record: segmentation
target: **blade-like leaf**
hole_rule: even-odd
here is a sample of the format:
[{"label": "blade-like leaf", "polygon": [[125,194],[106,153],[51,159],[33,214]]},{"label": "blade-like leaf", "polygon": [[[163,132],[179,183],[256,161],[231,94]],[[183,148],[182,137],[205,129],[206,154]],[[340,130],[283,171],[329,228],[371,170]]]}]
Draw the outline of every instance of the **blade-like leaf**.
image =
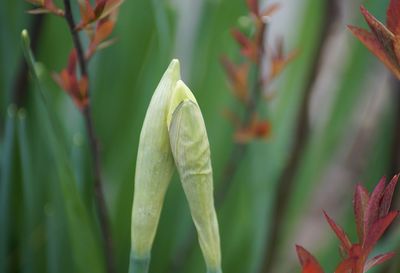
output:
[{"label": "blade-like leaf", "polygon": [[395,35],[384,25],[380,22],[362,6],[361,5],[360,9],[371,30],[383,47],[390,60],[393,64],[397,65],[399,64],[397,60],[396,56],[394,52],[394,46],[393,46]]},{"label": "blade-like leaf", "polygon": [[383,177],[376,186],[372,193],[371,193],[365,213],[365,220],[364,218],[365,229],[364,231],[367,238],[369,231],[377,220],[378,220],[379,214],[379,208],[382,197],[384,193],[386,181],[386,177]]},{"label": "blade-like leaf", "polygon": [[379,217],[383,217],[388,214],[392,200],[395,189],[398,181],[399,175],[395,175],[390,182],[386,187],[384,192],[380,206],[379,213]]},{"label": "blade-like leaf", "polygon": [[364,230],[365,211],[368,203],[369,197],[368,191],[362,186],[363,185],[358,184],[355,189],[354,202],[353,206],[354,208],[354,212],[357,230],[358,238],[361,243],[364,239]]},{"label": "blade-like leaf", "polygon": [[350,251],[352,244],[344,231],[340,226],[335,223],[333,219],[332,220],[324,210],[323,212],[325,217],[328,223],[331,227],[333,231],[334,231],[338,238],[341,242],[342,247],[348,252]]},{"label": "blade-like leaf", "polygon": [[296,245],[296,250],[300,263],[302,266],[302,273],[322,273],[324,272],[320,265],[313,255],[308,252],[307,250],[302,247],[298,245]]},{"label": "blade-like leaf", "polygon": [[367,261],[364,268],[364,272],[366,272],[373,267],[382,263],[392,258],[395,254],[394,252],[390,252],[384,254],[378,255]]},{"label": "blade-like leaf", "polygon": [[367,255],[369,253],[388,227],[393,221],[397,216],[400,213],[397,211],[393,211],[388,213],[385,217],[380,219],[372,225],[370,231],[366,234],[365,243],[363,247]]},{"label": "blade-like leaf", "polygon": [[391,32],[392,31],[395,35],[400,34],[400,0],[390,0],[390,3],[387,10],[387,26]]},{"label": "blade-like leaf", "polygon": [[400,78],[400,72],[396,65],[391,61],[386,53],[385,49],[383,46],[373,34],[365,30],[353,26],[349,26],[349,28],[354,35],[374,54],[392,71],[399,80]]},{"label": "blade-like leaf", "polygon": [[348,273],[352,272],[352,271],[355,266],[355,261],[354,259],[350,257],[342,261],[338,266],[334,272],[335,273]]}]

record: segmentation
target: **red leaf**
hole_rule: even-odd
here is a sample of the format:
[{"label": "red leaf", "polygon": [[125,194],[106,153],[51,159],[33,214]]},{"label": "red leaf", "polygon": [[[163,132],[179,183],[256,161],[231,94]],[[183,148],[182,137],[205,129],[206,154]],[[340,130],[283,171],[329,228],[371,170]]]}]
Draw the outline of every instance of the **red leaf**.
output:
[{"label": "red leaf", "polygon": [[335,223],[328,215],[324,210],[323,212],[328,223],[337,236],[341,242],[342,247],[347,251],[347,253],[349,252],[352,246],[352,244],[348,238],[348,237],[342,228]]},{"label": "red leaf", "polygon": [[334,272],[335,273],[352,273],[354,268],[355,268],[356,264],[356,260],[354,258],[350,257],[342,261],[338,266]]},{"label": "red leaf", "polygon": [[237,29],[233,29],[231,33],[234,38],[239,44],[241,48],[241,53],[253,61],[256,62],[258,61],[258,52],[257,47],[254,43],[254,42],[249,39],[242,33],[238,30]]},{"label": "red leaf", "polygon": [[365,226],[364,225],[365,211],[368,203],[369,197],[369,195],[367,191],[362,185],[358,184],[356,187],[354,198],[354,211],[357,230],[358,238],[361,243],[364,239],[364,230]]},{"label": "red leaf", "polygon": [[363,246],[363,250],[365,251],[364,255],[369,253],[380,238],[388,227],[398,215],[400,213],[397,211],[393,211],[386,214],[388,215],[384,217],[375,222],[372,226],[370,230],[366,235],[365,243]]},{"label": "red leaf", "polygon": [[400,34],[400,0],[390,0],[390,3],[387,10],[387,25],[390,31],[392,31],[395,35]]},{"label": "red leaf", "polygon": [[112,32],[115,25],[114,21],[106,19],[101,19],[103,20],[100,20],[97,26],[89,48],[89,57],[93,54],[97,46],[111,35]]},{"label": "red leaf", "polygon": [[[372,193],[370,197],[366,208],[364,222],[365,227],[364,231],[365,236],[369,236],[369,231],[377,220],[378,220],[380,203],[384,194],[386,179],[387,178],[383,177],[376,186]],[[363,243],[365,242],[364,240]]]},{"label": "red leaf", "polygon": [[390,60],[383,46],[373,34],[365,30],[352,26],[348,26],[349,28],[356,37],[374,54],[385,64],[398,79],[400,79],[400,71],[398,67]]},{"label": "red leaf", "polygon": [[299,260],[302,267],[302,273],[322,273],[324,272],[320,265],[313,255],[310,254],[307,250],[300,246],[296,245],[296,249]]},{"label": "red leaf", "polygon": [[384,192],[380,206],[379,218],[380,217],[382,217],[388,214],[392,200],[393,194],[394,192],[398,181],[399,175],[395,175],[390,182],[386,187]]},{"label": "red leaf", "polygon": [[245,103],[247,103],[249,99],[247,80],[249,66],[248,65],[244,65],[238,66],[231,62],[227,57],[223,56],[221,59],[221,63],[223,66],[231,84],[233,89],[234,89],[234,95],[241,101]]},{"label": "red leaf", "polygon": [[67,70],[69,74],[75,74],[76,70],[77,58],[77,54],[75,49],[73,49],[70,54],[69,57],[68,61]]},{"label": "red leaf", "polygon": [[395,254],[394,252],[388,252],[390,253],[383,254],[376,256],[373,258],[367,261],[367,262],[364,267],[364,272],[366,272],[373,267],[382,263],[392,258]]},{"label": "red leaf", "polygon": [[236,131],[235,136],[235,141],[239,142],[240,143],[246,143],[254,139],[260,139],[269,137],[271,130],[271,125],[269,121],[265,120],[260,120],[257,115],[253,115],[252,119],[249,125],[243,128],[240,128]]},{"label": "red leaf", "polygon": [[394,39],[395,37],[393,33],[384,25],[380,22],[372,15],[362,6],[361,5],[360,10],[372,31],[375,36],[382,46],[389,59],[393,64],[398,65],[398,63],[394,50]]}]

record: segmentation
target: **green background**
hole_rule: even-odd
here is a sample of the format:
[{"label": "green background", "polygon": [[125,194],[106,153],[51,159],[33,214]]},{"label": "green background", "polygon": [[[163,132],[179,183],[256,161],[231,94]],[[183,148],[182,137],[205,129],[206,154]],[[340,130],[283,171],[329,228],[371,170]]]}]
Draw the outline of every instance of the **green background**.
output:
[{"label": "green background", "polygon": [[[272,123],[271,136],[266,140],[257,140],[250,142],[218,211],[224,273],[259,273],[264,260],[271,253],[265,252],[275,220],[274,213],[279,179],[293,151],[300,105],[310,78],[313,63],[320,62],[308,112],[310,127],[296,168],[292,169],[294,180],[285,190],[288,199],[277,236],[272,272],[300,272],[293,245],[301,244],[315,254],[327,272],[333,272],[340,259],[337,242],[322,216],[323,208],[356,239],[351,203],[354,184],[362,181],[370,190],[383,174],[390,177],[399,171],[396,146],[395,127],[400,122],[399,107],[399,87],[380,62],[349,33],[346,23],[366,27],[358,11],[361,0],[342,1],[340,13],[319,57],[315,52],[322,38],[320,31],[327,18],[325,0],[282,0],[281,9],[271,19],[271,33],[265,42],[271,47],[279,36],[285,37],[285,50],[298,49],[300,53],[268,91],[278,91],[273,99],[259,102],[259,114]],[[26,96],[22,107],[11,106],[13,88],[19,66],[23,58],[20,39],[21,30],[30,27],[35,17],[25,12],[32,7],[23,1],[1,0],[0,5],[0,143],[1,168],[0,201],[0,272],[104,272],[104,261],[101,249],[100,232],[94,207],[89,152],[83,119],[69,98],[51,79],[51,73],[64,67],[72,45],[66,23],[59,17],[44,15],[36,52],[45,93],[53,111],[50,118],[32,79],[28,83]],[[216,189],[223,178],[223,172],[235,144],[233,137],[235,127],[221,115],[226,107],[240,114],[244,109],[232,95],[219,59],[223,54],[241,62],[238,47],[230,36],[230,28],[239,26],[248,12],[244,0],[199,0],[189,4],[184,1],[147,1],[127,0],[122,6],[113,35],[117,43],[95,55],[89,67],[95,128],[100,144],[104,188],[111,224],[118,272],[127,272],[130,246],[130,221],[137,145],[144,115],[153,91],[171,59],[180,58],[183,78],[194,93],[203,112],[211,147]],[[171,262],[180,250],[193,226],[179,179],[175,174],[167,195],[152,253],[150,272],[205,272],[205,267],[197,241],[177,271],[171,270]],[[399,249],[399,226],[395,225],[381,242],[378,251]],[[366,3],[367,8],[383,22],[388,1],[373,0]],[[394,261],[376,269],[396,273],[400,268]],[[56,119],[57,130],[50,124]]]}]

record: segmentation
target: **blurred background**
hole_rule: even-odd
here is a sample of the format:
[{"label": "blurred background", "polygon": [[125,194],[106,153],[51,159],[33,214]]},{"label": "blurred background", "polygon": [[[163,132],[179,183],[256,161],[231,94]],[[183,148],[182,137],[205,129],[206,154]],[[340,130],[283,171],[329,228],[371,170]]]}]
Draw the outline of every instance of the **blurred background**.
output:
[{"label": "blurred background", "polygon": [[[366,27],[358,8],[362,3],[379,19],[383,21],[389,0],[299,0],[261,1],[262,6],[277,2],[281,2],[281,8],[271,18],[265,44],[272,45],[283,36],[286,52],[298,48],[299,54],[265,92],[273,94],[271,99],[260,102],[259,114],[271,122],[271,131],[268,138],[248,142],[244,153],[238,156],[233,153],[238,144],[234,140],[235,128],[223,115],[225,108],[240,114],[243,109],[233,95],[220,62],[222,54],[240,62],[239,48],[230,35],[231,27],[246,28],[248,10],[244,0],[148,1],[129,0],[122,3],[114,35],[117,43],[95,55],[89,66],[95,129],[100,141],[102,175],[114,242],[117,272],[127,272],[129,263],[131,210],[136,156],[140,131],[149,100],[171,58],[180,58],[183,78],[193,91],[203,112],[211,146],[224,273],[300,272],[293,245],[301,244],[315,254],[327,272],[333,272],[340,259],[337,240],[322,216],[323,208],[349,232],[352,240],[356,240],[352,208],[354,183],[361,182],[370,190],[383,175],[392,176],[400,170],[400,84],[394,80],[387,70],[345,27],[350,24]],[[51,73],[63,69],[73,44],[65,21],[52,15],[34,16],[25,12],[32,7],[24,1],[0,0],[0,133],[1,178],[0,191],[0,272],[104,272],[104,260],[101,250],[101,238],[93,201],[91,161],[83,119],[69,97],[52,80]],[[175,173],[167,194],[153,249],[150,273],[206,272],[180,181]],[[24,61],[20,44],[20,34],[23,28],[30,29],[36,58],[40,65],[44,86],[63,134],[57,134],[59,147],[50,145],[54,133],[35,85],[22,69]],[[389,231],[376,251],[400,250],[400,227],[397,222]],[[374,272],[400,272],[399,254],[391,262],[378,267]],[[237,163],[233,169],[226,169],[231,159]],[[400,209],[398,197],[393,206]],[[60,151],[66,152],[60,161]]]}]

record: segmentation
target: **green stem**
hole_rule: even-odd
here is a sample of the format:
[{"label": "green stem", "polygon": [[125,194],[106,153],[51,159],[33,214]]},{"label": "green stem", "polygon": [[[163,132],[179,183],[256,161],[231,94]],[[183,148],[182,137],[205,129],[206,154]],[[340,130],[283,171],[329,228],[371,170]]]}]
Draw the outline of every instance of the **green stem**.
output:
[{"label": "green stem", "polygon": [[149,266],[151,257],[149,255],[145,257],[137,257],[132,253],[131,252],[129,269],[128,273],[148,273],[149,271]]}]

